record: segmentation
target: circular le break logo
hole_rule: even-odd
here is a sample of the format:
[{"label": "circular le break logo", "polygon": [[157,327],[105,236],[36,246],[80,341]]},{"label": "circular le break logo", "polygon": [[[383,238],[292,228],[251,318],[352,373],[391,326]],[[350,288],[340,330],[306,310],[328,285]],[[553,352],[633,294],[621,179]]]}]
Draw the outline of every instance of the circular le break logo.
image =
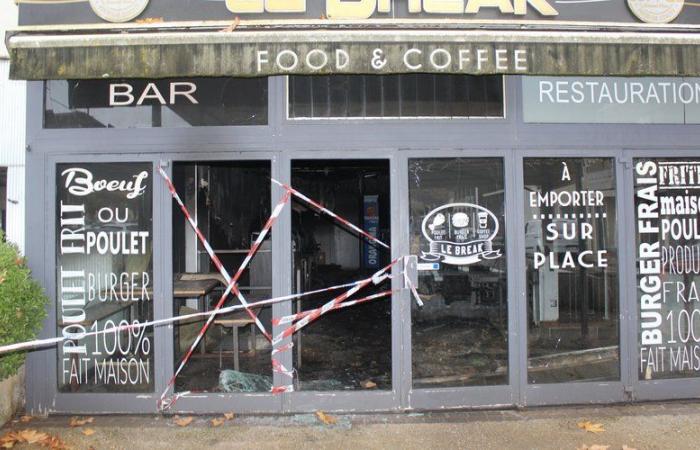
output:
[{"label": "circular le break logo", "polygon": [[635,16],[645,23],[668,23],[676,19],[683,9],[684,4],[684,0],[627,0],[628,6]]},{"label": "circular le break logo", "polygon": [[127,22],[139,16],[144,11],[150,0],[89,0],[90,5],[95,13],[101,18],[110,22]]},{"label": "circular le break logo", "polygon": [[429,212],[422,221],[422,232],[429,245],[429,252],[422,252],[421,259],[430,262],[440,262],[452,265],[467,265],[476,263],[484,259],[495,259],[501,256],[500,250],[493,250],[492,241],[498,233],[499,225],[497,217],[489,210],[481,206],[468,203],[451,203],[439,207]]}]

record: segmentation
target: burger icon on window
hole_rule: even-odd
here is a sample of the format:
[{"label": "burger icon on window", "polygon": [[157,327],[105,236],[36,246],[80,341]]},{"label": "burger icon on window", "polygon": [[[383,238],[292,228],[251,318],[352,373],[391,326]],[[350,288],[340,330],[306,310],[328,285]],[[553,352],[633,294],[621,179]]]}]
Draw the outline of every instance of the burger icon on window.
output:
[{"label": "burger icon on window", "polygon": [[468,226],[469,224],[469,217],[466,213],[462,212],[459,212],[452,215],[451,223],[452,221],[452,226],[456,228],[463,228]]}]

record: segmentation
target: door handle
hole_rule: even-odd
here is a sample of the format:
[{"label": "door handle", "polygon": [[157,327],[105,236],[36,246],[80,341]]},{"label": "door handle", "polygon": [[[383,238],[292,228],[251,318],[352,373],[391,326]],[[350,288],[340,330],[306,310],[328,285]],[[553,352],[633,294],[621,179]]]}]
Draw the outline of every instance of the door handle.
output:
[{"label": "door handle", "polygon": [[418,307],[423,307],[423,303],[417,291],[418,275],[418,264],[416,255],[408,255],[403,258],[403,266],[404,288],[409,289],[415,300]]},{"label": "door handle", "polygon": [[418,268],[417,255],[408,255],[403,258],[404,266],[403,268],[404,272],[404,289],[410,289],[418,284]]}]

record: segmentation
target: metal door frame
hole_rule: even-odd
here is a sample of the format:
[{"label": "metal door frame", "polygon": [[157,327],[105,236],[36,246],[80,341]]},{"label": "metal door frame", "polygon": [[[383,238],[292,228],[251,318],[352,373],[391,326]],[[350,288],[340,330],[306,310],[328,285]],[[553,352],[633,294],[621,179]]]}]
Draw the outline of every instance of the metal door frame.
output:
[{"label": "metal door frame", "polygon": [[[56,225],[57,173],[57,165],[64,163],[152,163],[151,171],[153,190],[153,221],[152,225],[153,265],[153,313],[155,319],[163,318],[164,301],[158,302],[156,298],[164,298],[165,288],[162,277],[164,266],[157,262],[162,261],[164,250],[161,240],[156,237],[157,230],[163,229],[163,209],[160,204],[163,191],[155,179],[160,154],[132,155],[127,158],[111,155],[63,153],[59,155],[45,155],[43,190],[45,205],[43,229],[44,247],[44,261],[48,262],[49,269],[45,274],[45,292],[49,298],[48,313],[43,332],[53,336],[58,336],[57,315],[56,262],[57,234]],[[58,346],[53,346],[40,352],[43,364],[34,359],[28,360],[28,371],[36,364],[42,364],[41,372],[44,376],[38,392],[30,392],[38,380],[31,376],[27,377],[28,387],[28,395],[34,395],[52,399],[50,407],[52,412],[91,413],[98,412],[131,411],[144,413],[157,411],[156,402],[167,381],[167,373],[161,367],[164,346],[167,339],[167,331],[162,327],[154,330],[153,361],[154,393],[63,393],[58,391]]]},{"label": "metal door frame", "polygon": [[628,326],[628,359],[630,360],[628,378],[628,390],[630,399],[644,401],[700,398],[700,377],[647,380],[640,380],[638,375],[640,371],[639,350],[639,332],[640,314],[638,296],[637,253],[636,244],[634,170],[634,159],[639,158],[700,158],[700,150],[686,149],[673,149],[672,153],[667,149],[656,148],[632,149],[624,149],[622,158],[625,165],[625,187],[627,191],[626,195],[629,200],[625,205],[627,220],[625,227],[626,236],[632,236],[624,242],[629,259],[625,266],[626,282],[624,286],[629,298],[628,315],[626,319]]},{"label": "metal door frame", "polygon": [[[224,413],[232,410],[243,413],[280,413],[282,405],[280,396],[267,392],[237,393],[207,392],[205,393],[193,393],[180,398],[167,413]],[[174,163],[204,162],[269,161],[271,177],[275,178],[279,176],[279,153],[261,150],[253,152],[215,151],[198,153],[190,150],[177,153],[176,149],[167,154],[167,172],[171,176]],[[172,298],[173,275],[172,244],[172,221],[180,212],[174,205],[165,184],[161,183],[167,197],[164,215],[163,241],[164,249],[164,266],[163,281],[166,298]],[[272,297],[285,296],[284,281],[277,275],[285,273],[281,258],[276,255],[285,255],[280,245],[284,225],[277,222],[271,231],[272,249],[273,254],[272,263]],[[172,327],[168,327],[169,331],[164,363],[169,369],[169,376],[174,371],[174,347]],[[270,212],[285,192],[276,186],[271,186]],[[273,316],[282,315],[287,302],[273,304],[272,308]],[[276,377],[270,364],[270,376]],[[167,311],[167,315],[172,315],[172,311]]]},{"label": "metal door frame", "polygon": [[515,214],[508,214],[512,206],[517,185],[513,176],[513,153],[508,150],[489,150],[471,149],[445,150],[428,149],[400,151],[401,202],[400,207],[402,219],[400,232],[402,237],[403,251],[408,252],[410,236],[409,223],[409,197],[408,164],[409,159],[428,158],[498,158],[502,159],[505,194],[504,198],[506,247],[508,340],[508,383],[503,385],[433,388],[412,388],[412,354],[411,311],[410,304],[406,307],[403,337],[405,344],[403,372],[406,374],[403,381],[407,409],[503,408],[517,404],[518,392],[518,381],[521,369],[518,359],[518,352],[520,323],[515,293],[518,292],[516,252],[519,236],[515,231],[516,219]]},{"label": "metal door frame", "polygon": [[526,273],[522,269],[518,274],[520,316],[523,324],[522,332],[518,351],[521,358],[521,377],[519,381],[521,388],[521,404],[530,406],[552,404],[576,404],[621,402],[627,399],[624,388],[630,363],[627,353],[629,335],[624,318],[628,313],[628,294],[626,290],[626,272],[624,268],[629,264],[629,257],[627,253],[623,231],[623,225],[627,222],[625,201],[627,197],[624,180],[624,164],[619,157],[620,150],[533,149],[526,149],[517,151],[515,176],[519,194],[514,205],[517,211],[517,232],[521,240],[517,249],[517,257],[520,268],[524,269],[526,260],[524,206],[522,194],[524,187],[524,172],[523,159],[528,158],[609,158],[613,161],[615,172],[617,222],[616,229],[618,256],[618,279],[619,313],[618,324],[619,342],[620,376],[618,380],[601,382],[581,381],[558,383],[529,384],[527,378],[528,338]]},{"label": "metal door frame", "polygon": [[[313,412],[319,410],[342,412],[350,412],[361,411],[366,412],[400,410],[404,406],[402,401],[402,362],[406,351],[402,338],[402,333],[406,303],[409,299],[400,276],[394,276],[392,283],[392,290],[400,290],[397,294],[392,295],[391,323],[392,353],[392,389],[383,391],[378,390],[334,391],[298,391],[282,394],[284,401],[284,412]],[[399,186],[397,162],[397,151],[392,149],[377,150],[349,149],[349,151],[298,151],[283,154],[280,166],[284,168],[281,181],[291,184],[291,168],[293,160],[319,160],[330,161],[371,159],[376,160],[385,160],[389,162],[389,174],[391,215],[391,259],[404,255],[399,230],[401,226],[401,210],[399,204]],[[291,209],[286,209],[282,214],[287,225],[284,230],[283,245],[287,250],[283,253],[288,260],[285,267],[288,274],[286,278],[288,293],[292,290],[291,231]],[[283,363],[293,367],[292,352],[285,352],[286,358]],[[392,271],[393,275],[402,274],[402,265],[397,262]],[[289,310],[283,314],[291,314],[291,305]]]}]

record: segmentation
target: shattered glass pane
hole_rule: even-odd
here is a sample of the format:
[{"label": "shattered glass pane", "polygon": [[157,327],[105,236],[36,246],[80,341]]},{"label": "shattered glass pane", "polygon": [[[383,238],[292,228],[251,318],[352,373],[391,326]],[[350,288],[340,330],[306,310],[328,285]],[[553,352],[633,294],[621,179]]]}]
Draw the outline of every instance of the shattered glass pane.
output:
[{"label": "shattered glass pane", "polygon": [[619,359],[617,240],[616,231],[616,194],[614,160],[610,158],[525,158],[524,163],[528,322],[528,383],[548,383],[578,381],[618,380],[620,376]]},{"label": "shattered glass pane", "polygon": [[[294,364],[298,375],[299,389],[306,391],[391,389],[391,295],[349,307],[329,312],[294,335]],[[390,254],[388,250],[361,238],[355,232],[302,203],[294,200],[292,215],[293,262],[295,292],[305,292],[357,281],[368,277],[389,263]],[[292,164],[292,185],[301,192],[390,245],[390,219],[389,160],[294,160]],[[295,312],[308,310],[319,307],[346,291],[346,288],[306,297],[294,302]],[[347,300],[361,299],[372,294],[391,289],[390,280],[386,281],[377,286],[369,285]]]},{"label": "shattered glass pane", "polygon": [[423,308],[412,305],[412,340],[413,386],[419,388],[506,384],[508,379],[507,318],[507,288],[503,161],[499,158],[428,158],[409,160],[410,253],[419,256],[419,292],[425,304]]},{"label": "shattered glass pane", "polygon": [[[255,239],[270,215],[270,163],[266,161],[197,162],[175,163],[173,167],[173,182],[178,193],[198,226],[229,274],[233,276],[243,261]],[[269,392],[272,372],[270,344],[245,311],[242,309],[217,316],[176,381],[176,391],[223,392]],[[213,263],[177,205],[173,203],[173,315],[182,315],[214,309],[226,286],[226,282]],[[238,286],[247,304],[272,297],[272,255],[270,234],[267,236],[239,280]],[[197,318],[179,323],[174,326],[175,363],[177,368],[182,357],[191,346],[207,319]],[[253,310],[267,330],[271,331],[271,306]],[[240,301],[231,293],[223,306],[240,305]]]}]

